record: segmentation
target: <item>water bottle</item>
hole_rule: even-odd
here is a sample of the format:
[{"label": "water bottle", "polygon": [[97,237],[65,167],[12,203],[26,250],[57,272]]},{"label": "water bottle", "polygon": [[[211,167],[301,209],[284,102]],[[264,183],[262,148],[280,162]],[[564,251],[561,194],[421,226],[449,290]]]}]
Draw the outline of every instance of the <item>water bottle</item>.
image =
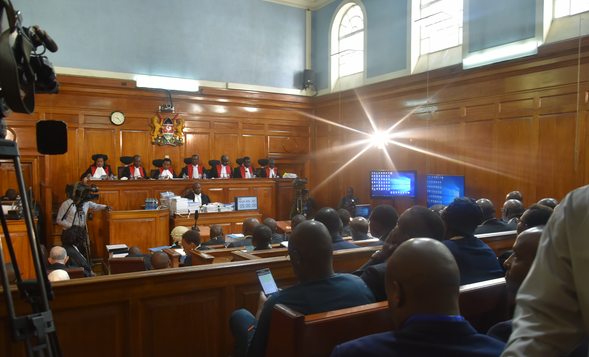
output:
[{"label": "water bottle", "polygon": [[22,200],[19,194],[16,198],[16,204],[19,216],[23,216]]},{"label": "water bottle", "polygon": [[149,200],[147,197],[145,200],[145,209],[148,210],[149,210]]},{"label": "water bottle", "polygon": [[206,172],[203,172],[202,179],[206,179],[207,177],[206,176]]},{"label": "water bottle", "polygon": [[148,199],[150,200],[150,210],[153,210],[154,208],[154,199],[152,198]]}]

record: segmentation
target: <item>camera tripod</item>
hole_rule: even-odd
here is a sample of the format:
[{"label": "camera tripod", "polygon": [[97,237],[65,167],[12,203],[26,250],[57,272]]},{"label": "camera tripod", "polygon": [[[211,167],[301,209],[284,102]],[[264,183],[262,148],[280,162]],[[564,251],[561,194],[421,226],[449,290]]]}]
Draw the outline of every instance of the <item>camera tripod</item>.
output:
[{"label": "camera tripod", "polygon": [[[72,206],[75,206],[76,208],[72,222],[72,227],[77,219],[78,225],[85,228],[86,232],[86,238],[83,249],[85,252],[85,257],[91,267],[93,266],[93,262],[91,250],[91,242],[89,237],[89,233],[86,220],[86,215],[83,208],[87,201],[83,201],[79,203],[75,203],[75,197],[71,197],[72,202],[61,219],[63,221],[67,216]],[[77,248],[80,249],[80,247]]]},{"label": "camera tripod", "polygon": [[[34,268],[37,279],[22,280],[15,252],[13,247],[4,213],[0,209],[0,218],[7,246],[16,276],[18,289],[23,300],[31,305],[33,313],[17,317],[15,311],[4,259],[2,246],[0,243],[0,271],[4,296],[6,303],[8,326],[14,343],[24,341],[27,356],[37,356],[60,357],[62,354],[52,314],[48,301],[53,299],[53,295],[46,271],[39,254],[40,248],[33,222],[27,195],[23,195],[23,210]],[[26,192],[21,167],[19,150],[16,142],[0,139],[0,159],[8,159],[13,160],[20,192]]]}]

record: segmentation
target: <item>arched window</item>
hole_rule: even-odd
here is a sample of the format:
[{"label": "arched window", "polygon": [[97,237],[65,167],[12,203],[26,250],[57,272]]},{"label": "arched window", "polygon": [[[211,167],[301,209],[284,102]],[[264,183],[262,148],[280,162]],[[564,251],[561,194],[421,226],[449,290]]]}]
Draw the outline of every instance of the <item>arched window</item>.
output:
[{"label": "arched window", "polygon": [[463,0],[412,0],[419,1],[420,18],[414,22],[419,25],[420,35],[420,54],[422,55],[443,50],[449,48],[457,46],[462,44],[463,32]]},{"label": "arched window", "polygon": [[346,76],[357,73],[362,72],[364,68],[364,18],[362,10],[358,5],[352,4],[345,12],[339,25],[338,44],[339,70],[339,77]]},{"label": "arched window", "polygon": [[360,0],[349,0],[340,5],[332,19],[330,37],[330,51],[331,55],[330,64],[330,81],[332,90],[342,90],[357,87],[363,85],[363,76],[365,64],[365,44],[366,32],[365,27],[366,15],[364,6]]},{"label": "arched window", "polygon": [[589,11],[589,2],[586,0],[555,0],[554,5],[554,18],[559,18],[571,15],[574,15],[583,12]]}]

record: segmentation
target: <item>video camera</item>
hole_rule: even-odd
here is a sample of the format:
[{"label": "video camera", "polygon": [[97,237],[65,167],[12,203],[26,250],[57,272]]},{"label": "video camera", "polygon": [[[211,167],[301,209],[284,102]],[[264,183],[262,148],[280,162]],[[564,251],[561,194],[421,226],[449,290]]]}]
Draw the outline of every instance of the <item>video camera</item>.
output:
[{"label": "video camera", "polygon": [[302,179],[298,177],[292,181],[293,186],[298,190],[303,188],[305,184],[308,184],[308,179]]},{"label": "video camera", "polygon": [[98,194],[99,190],[95,185],[89,186],[81,182],[77,182],[76,184],[70,185],[66,185],[66,192],[67,196],[73,200],[76,206],[80,206],[89,201],[98,200],[99,196]]}]

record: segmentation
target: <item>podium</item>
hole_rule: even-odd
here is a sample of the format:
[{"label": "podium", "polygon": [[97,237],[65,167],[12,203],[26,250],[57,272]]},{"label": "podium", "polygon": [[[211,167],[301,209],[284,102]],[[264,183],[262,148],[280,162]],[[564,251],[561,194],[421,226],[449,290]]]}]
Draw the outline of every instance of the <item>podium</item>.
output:
[{"label": "podium", "polygon": [[149,254],[148,248],[170,245],[169,214],[169,210],[167,208],[156,210],[139,210],[113,211],[107,212],[108,231],[108,235],[105,239],[102,248],[105,251],[103,256],[107,258],[109,256],[106,250],[106,245],[125,244],[129,247],[133,246],[137,246],[143,254]]}]

